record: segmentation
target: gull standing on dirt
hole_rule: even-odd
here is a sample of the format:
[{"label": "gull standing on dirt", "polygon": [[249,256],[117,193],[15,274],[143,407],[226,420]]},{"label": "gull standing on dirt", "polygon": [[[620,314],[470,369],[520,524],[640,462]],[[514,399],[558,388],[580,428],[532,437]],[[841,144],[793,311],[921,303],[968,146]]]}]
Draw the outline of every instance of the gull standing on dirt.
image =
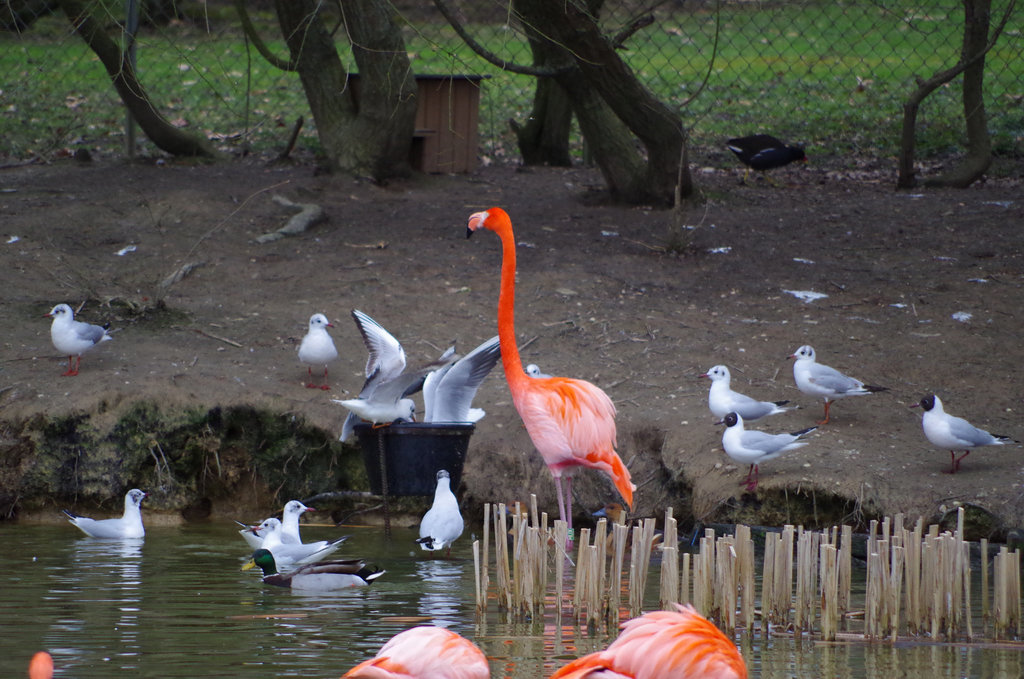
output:
[{"label": "gull standing on dirt", "polygon": [[[935,395],[927,395],[918,403],[910,407],[921,407],[924,412],[922,419],[923,430],[926,437],[932,444],[940,448],[949,450],[951,455],[951,467],[948,473],[954,473],[959,470],[960,462],[971,452],[971,448],[993,445],[1004,445],[1013,441],[1010,437],[992,434],[971,424],[965,419],[945,413],[941,400]],[[957,457],[956,450],[963,450],[963,454]]]},{"label": "gull standing on dirt", "polygon": [[[68,370],[61,376],[74,376],[78,375],[82,354],[102,342],[114,339],[108,333],[105,327],[89,324],[74,320],[74,314],[70,306],[66,304],[58,304],[45,316],[54,318],[51,327],[51,340],[57,350],[68,357]],[[73,368],[72,360],[77,357]]]},{"label": "gull standing on dirt", "polygon": [[420,537],[417,541],[423,550],[435,551],[447,548],[446,556],[450,556],[451,544],[462,534],[464,527],[464,522],[459,509],[458,501],[450,487],[450,473],[445,470],[439,470],[436,475],[437,483],[432,506],[422,518],[419,530]]},{"label": "gull standing on dirt", "polygon": [[[303,338],[298,349],[298,357],[300,362],[308,366],[308,382],[305,386],[309,388],[319,388],[323,390],[329,390],[327,364],[336,359],[338,354],[334,343],[326,328],[333,327],[324,314],[317,313],[310,316],[307,333]],[[321,385],[316,385],[313,380],[312,369],[314,365],[323,367],[323,381]]]},{"label": "gull standing on dirt", "polygon": [[765,416],[783,413],[795,408],[784,408],[790,402],[786,400],[772,402],[768,401],[759,401],[731,389],[731,375],[729,369],[724,365],[716,365],[698,377],[711,379],[711,385],[708,398],[709,408],[716,417],[723,418],[730,412],[735,412],[748,422]]},{"label": "gull standing on dirt", "polygon": [[726,415],[723,421],[727,428],[722,439],[722,445],[727,455],[736,462],[749,465],[747,479],[740,484],[745,484],[748,491],[756,490],[759,472],[759,463],[773,459],[790,450],[804,446],[807,442],[798,440],[818,427],[811,427],[793,433],[771,434],[756,430],[745,430],[742,417],[732,411]]},{"label": "gull standing on dirt", "polygon": [[477,422],[485,413],[482,409],[470,407],[480,385],[496,364],[500,357],[499,336],[494,336],[477,347],[467,355],[432,372],[426,376],[423,386],[424,410],[424,422]]},{"label": "gull standing on dirt", "polygon": [[889,390],[885,387],[867,385],[856,379],[849,377],[826,365],[817,363],[814,348],[805,344],[789,357],[795,359],[793,370],[795,382],[800,391],[813,396],[820,396],[824,398],[824,419],[818,422],[819,426],[830,422],[829,408],[833,401],[849,396],[864,395]]},{"label": "gull standing on dirt", "polygon": [[90,537],[106,539],[128,539],[143,538],[145,534],[141,513],[141,503],[148,494],[138,489],[132,489],[125,495],[123,517],[98,520],[77,515],[67,510],[63,510],[69,521]]}]

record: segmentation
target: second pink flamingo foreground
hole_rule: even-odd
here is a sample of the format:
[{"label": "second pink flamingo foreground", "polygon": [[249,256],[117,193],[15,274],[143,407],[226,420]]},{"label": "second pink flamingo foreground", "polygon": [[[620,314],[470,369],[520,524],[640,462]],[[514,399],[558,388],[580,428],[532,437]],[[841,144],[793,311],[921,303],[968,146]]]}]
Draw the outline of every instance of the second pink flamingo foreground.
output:
[{"label": "second pink flamingo foreground", "polygon": [[[561,519],[567,522],[571,532],[572,498],[571,475],[582,466],[597,469],[608,475],[627,504],[632,508],[634,485],[628,470],[615,450],[616,441],[615,406],[604,391],[588,381],[561,377],[531,378],[523,369],[515,335],[514,308],[516,260],[515,239],[510,218],[503,209],[495,207],[469,216],[467,237],[483,227],[495,232],[501,240],[503,256],[498,311],[498,328],[503,365],[513,402],[534,444],[554,477]],[[567,481],[563,490],[562,478]]]},{"label": "second pink flamingo foreground", "polygon": [[607,649],[574,660],[554,673],[552,679],[746,679],[747,671],[744,661],[736,647],[719,629],[689,606],[678,606],[677,610],[651,612],[625,622],[620,635]]}]

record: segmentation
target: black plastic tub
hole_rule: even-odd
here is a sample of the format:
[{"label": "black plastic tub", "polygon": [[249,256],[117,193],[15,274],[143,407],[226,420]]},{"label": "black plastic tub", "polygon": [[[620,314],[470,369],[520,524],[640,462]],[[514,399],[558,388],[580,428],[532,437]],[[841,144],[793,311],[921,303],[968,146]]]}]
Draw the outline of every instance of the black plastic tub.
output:
[{"label": "black plastic tub", "polygon": [[[357,424],[354,429],[360,443],[371,490],[374,494],[397,496],[431,496],[435,493],[437,471],[443,469],[450,472],[452,490],[458,489],[470,439],[476,425],[469,423],[411,423],[392,424],[377,428],[365,423]],[[387,489],[382,485],[382,466],[386,469]],[[383,466],[381,459],[382,447],[384,455]]]}]

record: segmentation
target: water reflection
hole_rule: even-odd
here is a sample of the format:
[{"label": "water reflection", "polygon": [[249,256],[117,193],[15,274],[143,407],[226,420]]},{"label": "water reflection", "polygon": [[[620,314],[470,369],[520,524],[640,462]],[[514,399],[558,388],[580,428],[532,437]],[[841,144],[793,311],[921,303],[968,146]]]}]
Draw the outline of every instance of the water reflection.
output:
[{"label": "water reflection", "polygon": [[[0,641],[0,677],[23,677],[30,655],[41,647],[53,652],[60,676],[78,679],[233,677],[339,677],[346,669],[374,654],[389,637],[411,626],[430,622],[449,628],[475,641],[490,659],[494,678],[533,679],[543,678],[570,659],[605,647],[611,641],[605,631],[588,632],[569,618],[511,622],[493,607],[480,618],[474,608],[472,545],[457,543],[451,559],[430,559],[415,547],[413,531],[397,530],[389,543],[374,529],[354,529],[340,556],[360,556],[388,570],[373,586],[332,593],[304,593],[263,585],[257,573],[240,571],[248,550],[230,524],[151,529],[144,541],[103,541],[77,536],[74,527],[2,526],[6,548],[0,558],[0,607],[5,613]],[[1024,656],[1018,647],[959,645],[818,643],[779,637],[739,641],[753,676],[767,679],[903,677],[998,679],[1024,676]],[[338,530],[311,530],[308,539],[336,537]]]}]

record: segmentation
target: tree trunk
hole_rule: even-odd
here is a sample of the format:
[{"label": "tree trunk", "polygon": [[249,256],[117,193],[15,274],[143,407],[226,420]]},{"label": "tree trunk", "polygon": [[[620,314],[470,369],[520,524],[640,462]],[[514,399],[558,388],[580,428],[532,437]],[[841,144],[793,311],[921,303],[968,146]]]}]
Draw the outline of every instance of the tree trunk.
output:
[{"label": "tree trunk", "polygon": [[[983,71],[985,55],[998,41],[1016,6],[1016,0],[1010,0],[999,22],[989,36],[990,14],[990,0],[963,0],[965,11],[964,41],[961,56],[957,64],[924,80],[919,80],[917,89],[911,93],[903,107],[904,111],[898,167],[897,188],[909,188],[916,185],[914,166],[916,118],[920,105],[929,94],[961,73],[965,73],[963,95],[968,138],[968,155],[961,167],[948,174],[946,179],[933,180],[928,184],[965,187],[981,176],[991,162],[991,144],[987,129],[983,98]],[[965,72],[969,70],[973,71],[969,77]]]},{"label": "tree trunk", "polygon": [[[532,110],[525,124],[520,125],[512,118],[508,123],[516,135],[520,153],[525,165],[571,166],[569,140],[573,113],[572,104],[563,88],[552,77],[538,77],[535,82],[535,91]],[[545,38],[529,23],[524,28],[530,45],[534,67],[555,70],[573,65],[571,55]],[[516,0],[513,4],[514,10],[521,13],[519,6],[523,0]]]},{"label": "tree trunk", "polygon": [[[578,75],[560,76],[559,81],[569,94],[582,129],[612,192],[627,202],[672,205],[677,191],[683,198],[692,194],[692,182],[688,169],[680,166],[685,138],[680,116],[652,95],[618,56],[612,43],[602,35],[596,21],[575,3],[551,2],[547,0],[522,0],[517,3],[527,24],[544,27],[547,36],[570,53],[578,69]],[[637,138],[646,150],[646,159],[633,148],[627,150],[623,136],[626,130]],[[602,146],[615,148],[618,157],[602,157]],[[608,126],[609,113],[622,122],[616,126]],[[577,98],[585,94],[582,104]]]},{"label": "tree trunk", "polygon": [[111,78],[114,86],[125,106],[148,138],[160,149],[173,155],[184,156],[213,156],[214,152],[204,139],[187,133],[175,127],[158,111],[139,80],[125,53],[114,40],[109,37],[87,8],[78,0],[60,0],[60,4],[75,30],[98,57]]},{"label": "tree trunk", "polygon": [[943,175],[925,182],[929,186],[945,186],[957,188],[966,188],[976,181],[987,171],[992,161],[991,141],[987,126],[987,119],[984,101],[984,72],[990,23],[991,0],[964,0],[965,21],[962,59],[970,62],[963,72],[962,91],[967,141],[967,153],[959,165]]},{"label": "tree trunk", "polygon": [[275,7],[280,25],[306,96],[330,168],[370,177],[377,182],[409,172],[408,160],[416,114],[416,84],[399,29],[380,0],[348,0],[340,5],[360,77],[357,98],[334,44],[312,0],[275,0]]}]

